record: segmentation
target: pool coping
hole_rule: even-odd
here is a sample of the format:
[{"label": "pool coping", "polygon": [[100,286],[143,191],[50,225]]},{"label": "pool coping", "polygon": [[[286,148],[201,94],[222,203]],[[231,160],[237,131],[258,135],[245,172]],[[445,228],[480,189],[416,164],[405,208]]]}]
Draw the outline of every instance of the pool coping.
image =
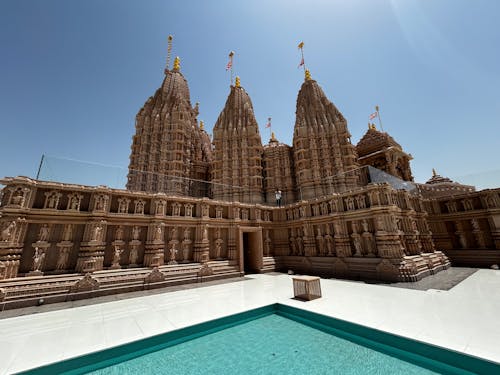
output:
[{"label": "pool coping", "polygon": [[280,303],[274,303],[227,316],[226,316],[119,345],[24,371],[20,374],[41,375],[59,373],[75,375],[103,368],[216,332],[263,317],[276,314],[366,347],[417,365],[424,368],[446,374],[485,374],[500,373],[500,364],[492,361],[384,331],[344,320]]}]

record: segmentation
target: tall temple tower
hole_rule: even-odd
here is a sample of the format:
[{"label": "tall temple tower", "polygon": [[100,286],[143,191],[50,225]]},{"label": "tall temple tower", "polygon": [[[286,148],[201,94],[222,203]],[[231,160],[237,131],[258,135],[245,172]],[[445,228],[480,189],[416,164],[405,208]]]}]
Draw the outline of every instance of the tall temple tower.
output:
[{"label": "tall temple tower", "polygon": [[266,201],[274,203],[276,190],[282,191],[282,204],[288,204],[296,201],[296,192],[295,175],[293,161],[292,147],[278,141],[273,132],[268,144],[264,146],[263,163],[264,189]]},{"label": "tall temple tower", "polygon": [[193,195],[197,196],[205,194],[203,186],[191,179],[207,180],[208,174],[208,169],[211,158],[211,150],[209,136],[197,125],[198,106],[191,107],[189,88],[186,80],[180,71],[180,59],[176,57],[172,71],[167,65],[165,72],[165,77],[161,86],[153,96],[149,98],[136,117],[136,133],[133,138],[130,160],[127,189],[150,192],[162,192],[178,195]]},{"label": "tall temple tower", "polygon": [[241,86],[239,77],[236,77],[235,85],[231,86],[231,90],[224,107],[217,120],[213,130],[213,140],[214,148],[212,178],[213,199],[230,200],[251,203],[261,203],[264,199],[263,191],[262,160],[263,149],[257,123],[250,98],[246,92]]},{"label": "tall temple tower", "polygon": [[310,72],[306,69],[305,78],[298,95],[296,109],[296,119],[293,140],[293,152],[298,193],[298,199],[307,199],[320,197],[337,192],[341,192],[356,186],[359,178],[354,170],[358,168],[356,151],[350,140],[350,134],[347,128],[347,122],[343,116],[326,96],[316,81],[311,78]]}]

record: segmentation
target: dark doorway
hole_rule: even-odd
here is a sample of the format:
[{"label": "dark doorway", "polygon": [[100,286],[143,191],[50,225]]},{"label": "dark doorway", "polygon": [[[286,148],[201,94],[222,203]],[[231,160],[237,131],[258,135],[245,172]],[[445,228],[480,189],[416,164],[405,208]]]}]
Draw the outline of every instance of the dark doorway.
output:
[{"label": "dark doorway", "polygon": [[251,264],[250,252],[249,239],[249,234],[248,232],[244,232],[242,233],[243,237],[242,245],[243,247],[244,261],[244,272],[247,273],[255,273],[255,270],[252,269]]}]

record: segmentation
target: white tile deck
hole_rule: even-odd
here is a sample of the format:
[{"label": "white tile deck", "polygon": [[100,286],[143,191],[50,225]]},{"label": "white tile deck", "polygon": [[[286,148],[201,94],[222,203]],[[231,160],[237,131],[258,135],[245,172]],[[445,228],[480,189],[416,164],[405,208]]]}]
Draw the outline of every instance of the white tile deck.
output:
[{"label": "white tile deck", "polygon": [[251,280],[145,296],[0,320],[0,374],[12,373],[92,352],[183,327],[278,302],[357,323],[495,361],[500,363],[500,322],[498,318],[500,309],[500,271],[480,270],[449,291],[420,291],[339,280],[321,280],[323,297],[309,302],[294,301],[291,275],[250,275]]}]

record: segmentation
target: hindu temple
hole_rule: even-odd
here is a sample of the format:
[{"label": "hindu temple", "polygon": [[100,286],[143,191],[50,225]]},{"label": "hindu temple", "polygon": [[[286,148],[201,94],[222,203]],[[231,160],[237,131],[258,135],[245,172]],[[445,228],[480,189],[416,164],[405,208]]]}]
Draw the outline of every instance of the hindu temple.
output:
[{"label": "hindu temple", "polygon": [[[340,278],[387,281],[416,281],[454,265],[489,266],[500,261],[500,189],[476,190],[473,186],[463,185],[435,173],[426,183],[414,183],[410,165],[412,158],[394,138],[369,123],[367,133],[353,145],[346,120],[307,69],[297,97],[292,146],[282,143],[274,135],[263,145],[251,99],[238,76],[229,89],[229,95],[210,136],[198,120],[199,106],[191,103],[188,83],[181,71],[180,59],[176,58],[171,69],[167,64],[161,86],[136,114],[126,189],[114,189],[104,186],[87,186],[21,177],[6,177],[0,180],[3,185],[0,210],[0,301],[5,308],[35,305],[41,301],[54,302],[239,276],[251,272],[288,271]],[[276,205],[275,193],[278,189],[282,195],[282,204]]]}]

